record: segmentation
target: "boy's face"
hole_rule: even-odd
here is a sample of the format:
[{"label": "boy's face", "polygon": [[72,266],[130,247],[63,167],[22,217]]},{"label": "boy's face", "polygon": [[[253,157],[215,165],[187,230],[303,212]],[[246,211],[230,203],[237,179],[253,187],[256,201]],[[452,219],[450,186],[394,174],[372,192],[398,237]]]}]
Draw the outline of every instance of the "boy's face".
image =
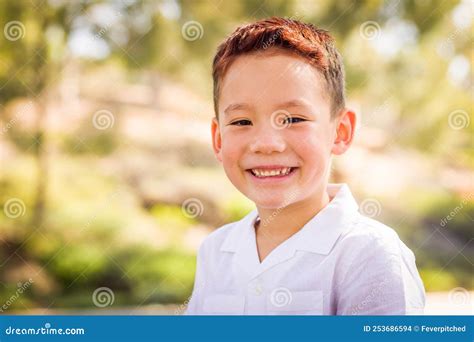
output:
[{"label": "boy's face", "polygon": [[319,72],[301,58],[287,53],[266,53],[262,54],[251,54],[240,56],[233,62],[222,81],[218,106],[219,120],[213,119],[212,126],[214,153],[222,163],[228,177],[237,189],[254,202],[260,208],[272,209],[279,208],[302,201],[320,197],[327,184],[332,153],[337,154],[343,153],[349,145],[352,137],[355,118],[352,112],[346,111],[336,118],[331,119],[329,94],[327,94],[325,82]]}]

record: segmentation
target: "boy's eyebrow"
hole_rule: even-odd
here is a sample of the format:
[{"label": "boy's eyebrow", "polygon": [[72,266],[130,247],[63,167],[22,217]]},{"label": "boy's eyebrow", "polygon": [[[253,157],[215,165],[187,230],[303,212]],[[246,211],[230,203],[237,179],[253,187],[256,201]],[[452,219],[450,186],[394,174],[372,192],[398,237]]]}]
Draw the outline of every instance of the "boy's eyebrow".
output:
[{"label": "boy's eyebrow", "polygon": [[[275,106],[275,110],[282,109],[282,108],[303,107],[310,107],[310,106],[307,101],[306,101],[302,99],[293,99],[281,103]],[[237,110],[247,110],[251,108],[250,104],[244,103],[233,103],[226,107],[225,111],[224,109],[224,114],[227,114],[232,111]]]},{"label": "boy's eyebrow", "polygon": [[225,108],[227,109],[224,110],[224,114],[228,114],[230,111],[239,110],[245,110],[250,108],[250,106],[248,104],[244,103],[233,103],[235,104],[231,104]]}]

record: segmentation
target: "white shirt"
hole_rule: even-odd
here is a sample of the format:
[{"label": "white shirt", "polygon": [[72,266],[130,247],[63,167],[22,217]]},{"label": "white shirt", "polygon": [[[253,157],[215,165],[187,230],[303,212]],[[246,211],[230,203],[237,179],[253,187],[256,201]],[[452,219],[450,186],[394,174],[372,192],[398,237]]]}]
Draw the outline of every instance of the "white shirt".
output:
[{"label": "white shirt", "polygon": [[185,314],[196,315],[388,315],[422,314],[425,303],[425,291],[416,267],[414,254],[399,238],[394,230],[359,213],[358,206],[347,185],[328,185],[328,193],[332,200],[300,230],[278,246],[260,263],[257,250],[254,224],[259,215],[255,209],[240,221],[225,225],[212,233],[202,243],[197,256],[197,267],[193,294]]}]

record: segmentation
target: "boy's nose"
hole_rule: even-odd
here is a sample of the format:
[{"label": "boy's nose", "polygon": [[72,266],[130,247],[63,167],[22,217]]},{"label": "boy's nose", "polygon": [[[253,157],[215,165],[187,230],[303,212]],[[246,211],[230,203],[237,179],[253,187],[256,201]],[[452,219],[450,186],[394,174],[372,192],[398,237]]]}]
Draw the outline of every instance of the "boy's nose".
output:
[{"label": "boy's nose", "polygon": [[284,152],[286,145],[284,141],[278,133],[274,132],[267,132],[262,134],[258,134],[253,141],[250,146],[250,151],[253,153],[260,153],[269,154],[275,152]]}]

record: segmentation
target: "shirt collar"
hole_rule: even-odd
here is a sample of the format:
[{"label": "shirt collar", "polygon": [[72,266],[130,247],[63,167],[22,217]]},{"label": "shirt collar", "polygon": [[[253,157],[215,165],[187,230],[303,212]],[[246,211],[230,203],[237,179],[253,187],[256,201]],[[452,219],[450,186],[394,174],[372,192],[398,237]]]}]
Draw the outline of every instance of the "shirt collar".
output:
[{"label": "shirt collar", "polygon": [[[340,235],[349,225],[358,209],[358,206],[347,184],[329,184],[327,188],[328,196],[333,199],[317,214],[296,233],[285,242],[292,253],[297,250],[306,251],[325,255],[329,254]],[[237,226],[233,228],[221,247],[220,251],[235,252],[245,244],[249,242],[249,236],[254,233],[254,223],[258,215],[256,208],[241,220],[237,222]]]}]

